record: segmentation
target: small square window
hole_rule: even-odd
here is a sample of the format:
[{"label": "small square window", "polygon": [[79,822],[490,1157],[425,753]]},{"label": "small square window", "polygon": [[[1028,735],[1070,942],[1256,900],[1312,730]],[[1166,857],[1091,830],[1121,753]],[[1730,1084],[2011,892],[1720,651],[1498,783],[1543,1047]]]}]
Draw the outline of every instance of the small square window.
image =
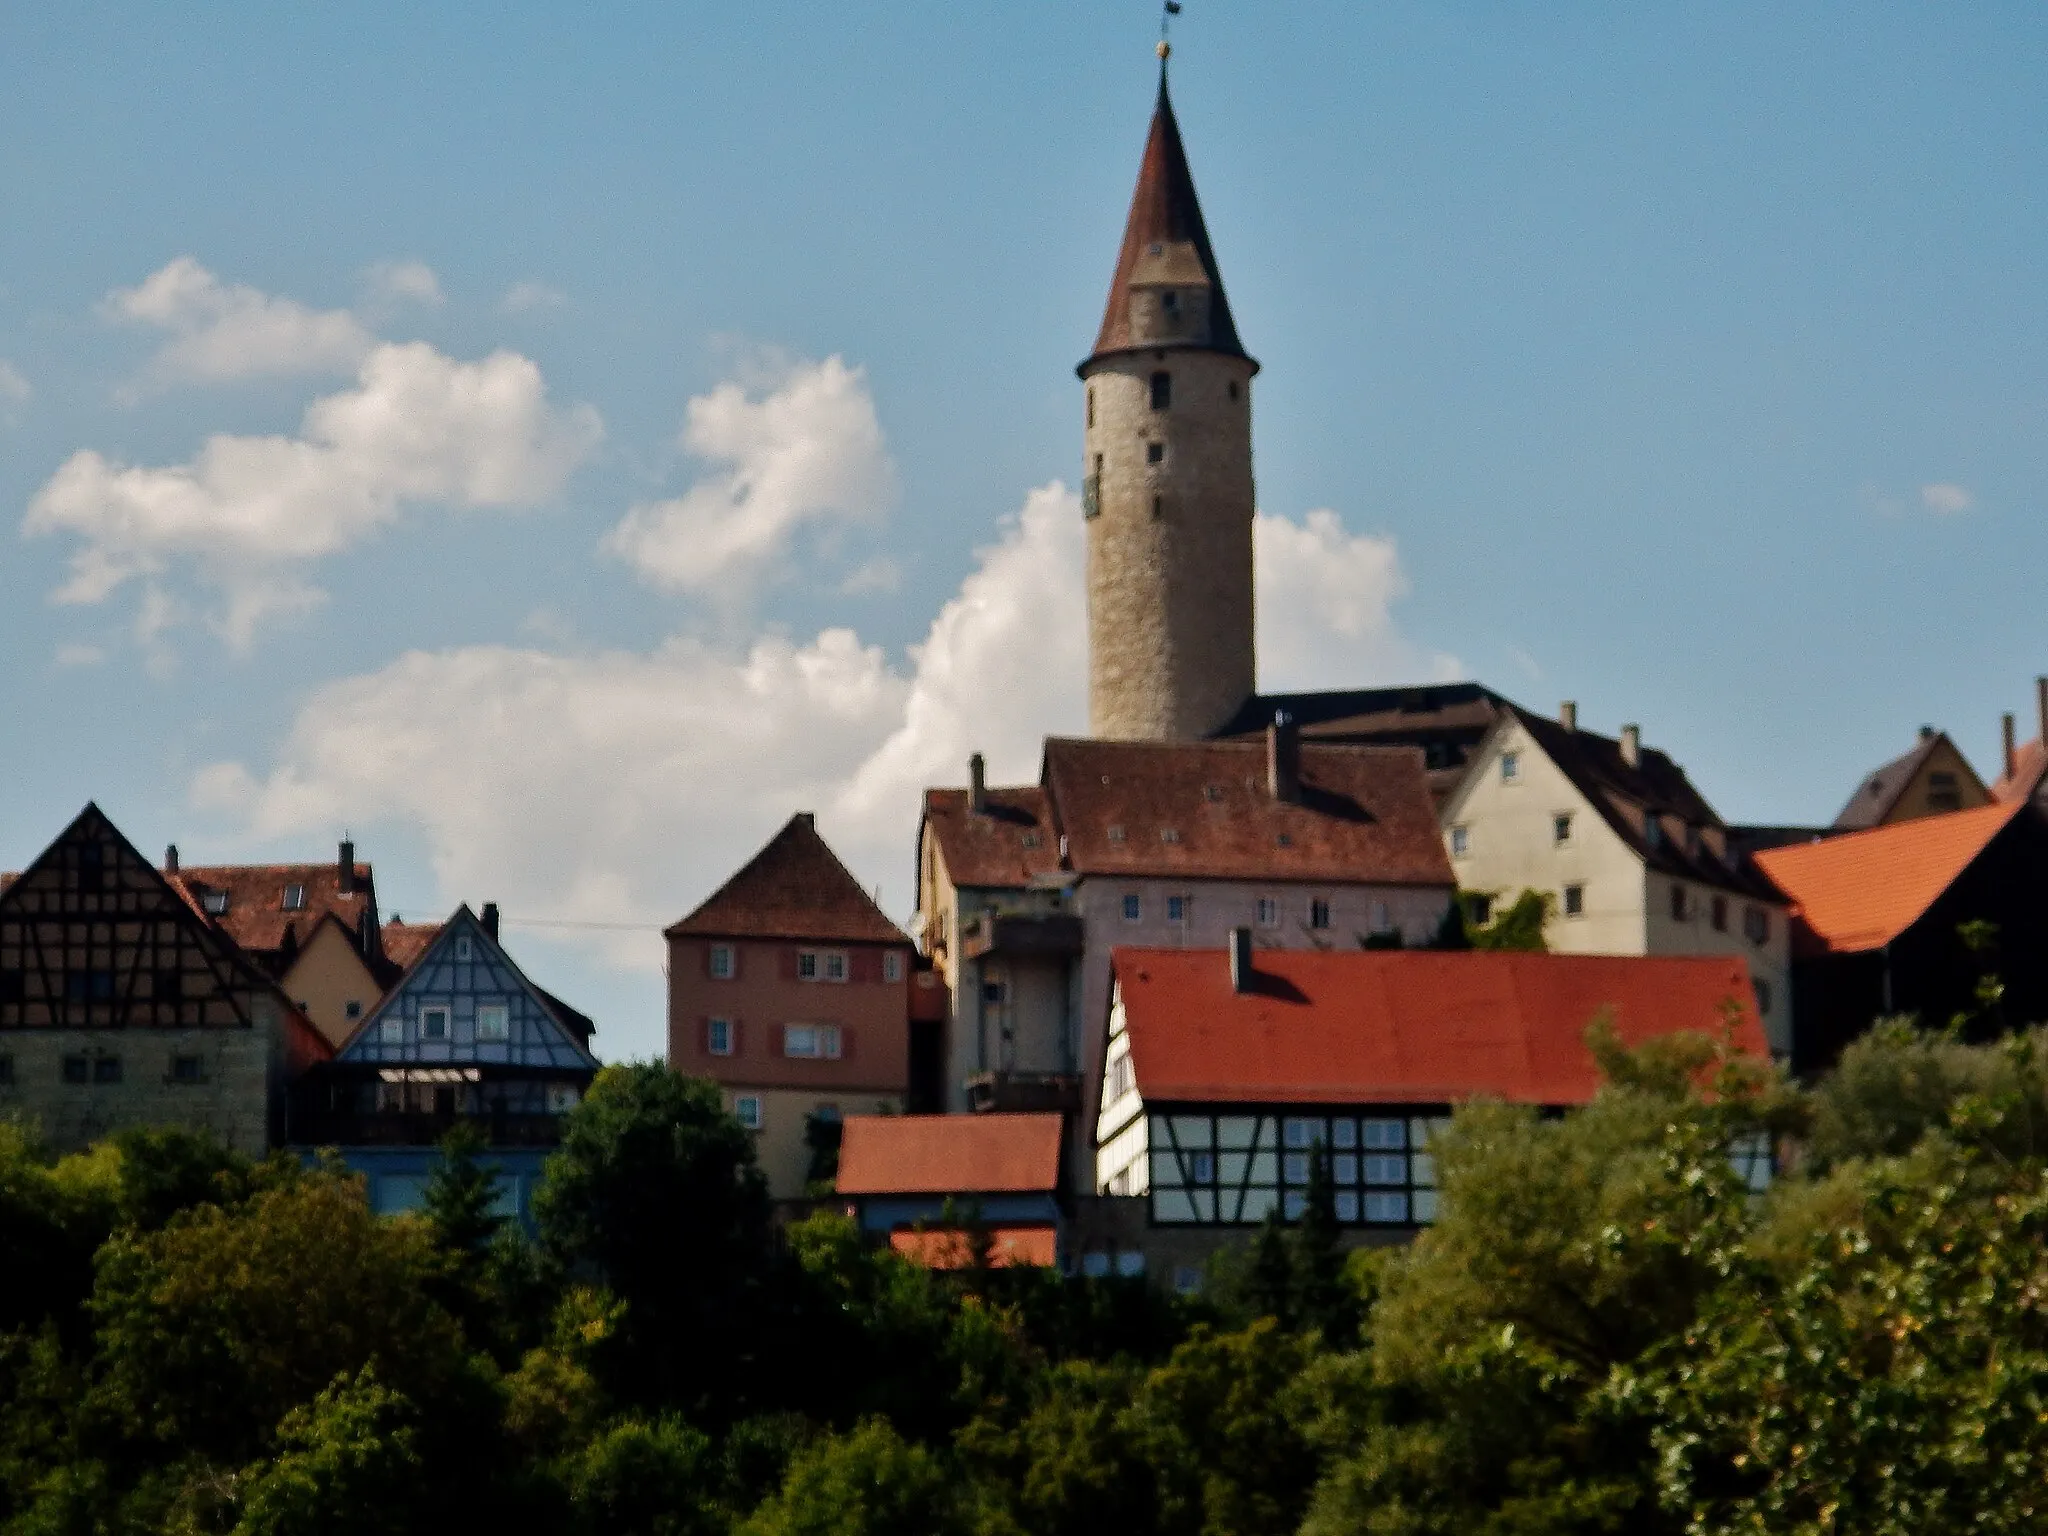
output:
[{"label": "small square window", "polygon": [[172,1056],[170,1076],[172,1082],[182,1084],[194,1084],[203,1081],[203,1060],[199,1055],[181,1054]]},{"label": "small square window", "polygon": [[420,1011],[420,1032],[422,1040],[435,1041],[444,1041],[448,1038],[450,1011],[446,1005],[423,1007]]},{"label": "small square window", "polygon": [[1768,911],[1760,907],[1750,906],[1745,910],[1744,921],[1744,933],[1753,943],[1761,945],[1767,942],[1770,936],[1770,919]]},{"label": "small square window", "polygon": [[842,1052],[842,1032],[838,1025],[824,1025],[819,1028],[819,1053],[824,1059],[833,1060],[840,1059]]},{"label": "small square window", "polygon": [[1106,835],[1109,842],[1116,843],[1121,843],[1125,841],[1125,831],[1121,825],[1112,825],[1107,830]]},{"label": "small square window", "polygon": [[345,1019],[356,1020],[361,1017],[362,1009],[362,1003],[358,1000],[348,1000],[344,1006]]},{"label": "small square window", "polygon": [[1167,844],[1177,844],[1180,840],[1180,834],[1176,828],[1167,827],[1160,830],[1159,836],[1162,843]]},{"label": "small square window", "polygon": [[1178,895],[1167,897],[1167,920],[1172,923],[1184,923],[1187,919],[1189,901],[1187,897]]},{"label": "small square window", "polygon": [[842,952],[829,952],[823,956],[825,980],[833,982],[845,982],[848,977],[848,957]]},{"label": "small square window", "polygon": [[1362,1123],[1363,1145],[1368,1151],[1391,1151],[1405,1149],[1408,1144],[1408,1127],[1403,1119],[1367,1119]]},{"label": "small square window", "polygon": [[209,890],[204,893],[202,900],[202,907],[208,915],[217,917],[225,914],[229,906],[229,894],[224,890]]},{"label": "small square window", "polygon": [[1519,780],[1519,753],[1510,751],[1502,753],[1500,759],[1500,776],[1503,782],[1513,782]]},{"label": "small square window", "polygon": [[386,1017],[379,1022],[378,1042],[387,1045],[401,1045],[404,1040],[404,1028],[402,1019],[394,1014]]},{"label": "small square window", "polygon": [[1675,881],[1671,886],[1669,906],[1671,919],[1676,922],[1688,921],[1690,908],[1688,893],[1685,887]]},{"label": "small square window", "polygon": [[1569,813],[1559,813],[1553,816],[1553,842],[1560,845],[1571,842],[1573,816]]},{"label": "small square window", "polygon": [[1279,902],[1275,898],[1262,897],[1257,899],[1256,908],[1257,923],[1261,927],[1269,928],[1279,925]]},{"label": "small square window", "polygon": [[287,911],[302,911],[306,905],[306,892],[303,884],[291,884],[284,888],[282,901],[283,909]]},{"label": "small square window", "polygon": [[1215,1158],[1213,1152],[1205,1151],[1195,1151],[1187,1155],[1188,1174],[1190,1182],[1196,1184],[1212,1184],[1215,1178]]},{"label": "small square window", "polygon": [[479,1042],[506,1042],[509,1038],[509,1007],[505,1004],[479,1004],[476,1011],[476,1037]]},{"label": "small square window", "polygon": [[783,1055],[792,1058],[813,1058],[819,1054],[818,1031],[815,1026],[791,1024],[783,1027]]},{"label": "small square window", "polygon": [[1312,898],[1309,904],[1309,926],[1313,929],[1328,929],[1331,924],[1330,904],[1326,899]]},{"label": "small square window", "polygon": [[709,953],[709,969],[712,979],[728,980],[735,976],[735,952],[733,946],[728,944],[712,944]]},{"label": "small square window", "polygon": [[85,1055],[66,1055],[62,1062],[62,1079],[67,1084],[79,1085],[88,1083],[91,1079],[91,1062]]},{"label": "small square window", "polygon": [[1570,884],[1565,887],[1563,893],[1563,911],[1566,916],[1578,916],[1584,913],[1584,886],[1580,884]]},{"label": "small square window", "polygon": [[883,959],[883,980],[891,984],[900,983],[904,977],[904,956],[899,952],[886,952]]},{"label": "small square window", "polygon": [[1359,1195],[1353,1190],[1340,1190],[1335,1193],[1334,1199],[1335,1215],[1339,1221],[1348,1224],[1357,1222],[1359,1214]]},{"label": "small square window", "polygon": [[733,1054],[733,1025],[731,1020],[723,1018],[708,1019],[706,1037],[708,1054],[719,1056],[729,1056]]},{"label": "small square window", "polygon": [[1728,925],[1728,902],[1725,896],[1716,893],[1710,900],[1710,920],[1712,928],[1718,932],[1725,932]]},{"label": "small square window", "polygon": [[1450,835],[1450,845],[1453,856],[1464,857],[1469,851],[1469,829],[1461,825],[1452,827]]},{"label": "small square window", "polygon": [[1368,1223],[1383,1224],[1406,1224],[1409,1219],[1408,1195],[1404,1192],[1369,1192],[1364,1197],[1365,1219]]},{"label": "small square window", "polygon": [[761,1130],[763,1126],[763,1112],[761,1098],[753,1095],[744,1095],[736,1098],[734,1106],[735,1117],[744,1128],[755,1131]]},{"label": "small square window", "polygon": [[994,1006],[1000,1006],[1008,1000],[1008,990],[1006,981],[1000,978],[985,978],[980,986],[983,1003]]},{"label": "small square window", "polygon": [[800,980],[816,980],[819,974],[819,956],[816,952],[804,951],[797,955],[797,975]]},{"label": "small square window", "polygon": [[1142,920],[1142,897],[1137,894],[1125,894],[1122,899],[1121,907],[1123,920],[1127,922],[1136,922]]},{"label": "small square window", "polygon": [[456,938],[454,945],[454,958],[459,962],[467,962],[473,960],[473,940],[468,936],[464,935]]},{"label": "small square window", "polygon": [[1164,456],[1164,444],[1160,442],[1151,442],[1147,444],[1146,456],[1148,464],[1157,465],[1163,462]]},{"label": "small square window", "polygon": [[1492,920],[1493,897],[1486,893],[1473,893],[1467,897],[1467,910],[1470,923],[1478,927],[1486,927]]},{"label": "small square window", "polygon": [[1763,978],[1754,978],[1753,983],[1758,1011],[1760,1016],[1768,1016],[1771,1010],[1772,990],[1769,981]]},{"label": "small square window", "polygon": [[92,1058],[92,1079],[97,1084],[121,1083],[123,1075],[121,1057],[109,1055],[101,1055]]}]

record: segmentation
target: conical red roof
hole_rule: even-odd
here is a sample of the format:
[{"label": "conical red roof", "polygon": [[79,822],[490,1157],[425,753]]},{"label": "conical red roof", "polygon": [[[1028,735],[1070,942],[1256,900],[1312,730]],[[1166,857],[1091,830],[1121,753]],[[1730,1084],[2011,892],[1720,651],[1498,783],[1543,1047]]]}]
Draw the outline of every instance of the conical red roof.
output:
[{"label": "conical red roof", "polygon": [[1153,282],[1207,286],[1212,291],[1202,332],[1179,338],[1176,343],[1245,357],[1230,311],[1219,268],[1209,240],[1162,69],[1158,95],[1101,328],[1092,355],[1096,356],[1155,344],[1132,339],[1130,317],[1132,287]]}]

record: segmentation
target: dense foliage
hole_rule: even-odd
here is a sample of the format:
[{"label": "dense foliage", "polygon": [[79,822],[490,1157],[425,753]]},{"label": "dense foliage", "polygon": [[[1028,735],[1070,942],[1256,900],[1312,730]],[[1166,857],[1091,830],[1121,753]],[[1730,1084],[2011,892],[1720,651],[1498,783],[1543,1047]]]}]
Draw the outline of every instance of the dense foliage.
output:
[{"label": "dense foliage", "polygon": [[[1203,1298],[1173,1299],[1142,1283],[984,1268],[934,1276],[873,1248],[834,1215],[775,1231],[748,1140],[707,1089],[650,1066],[607,1069],[573,1119],[537,1202],[537,1235],[496,1218],[474,1139],[452,1138],[421,1213],[380,1220],[340,1168],[280,1158],[254,1166],[180,1133],[127,1136],[60,1160],[0,1125],[0,1531],[207,1532],[296,1536],[487,1529],[581,1536],[858,1536],[871,1532],[988,1536],[1615,1533],[2024,1532],[2048,1525],[2048,1061],[2033,1033],[1987,1046],[1889,1025],[1856,1046],[1824,1085],[1801,1091],[1695,1037],[1625,1053],[1594,1029],[1608,1084],[1590,1108],[1560,1119],[1489,1104],[1467,1107],[1438,1144],[1444,1219],[1410,1248],[1344,1251],[1323,1199],[1295,1226],[1269,1225],[1217,1266]],[[1766,1196],[1748,1189],[1729,1152],[1762,1132],[1799,1155]]]}]

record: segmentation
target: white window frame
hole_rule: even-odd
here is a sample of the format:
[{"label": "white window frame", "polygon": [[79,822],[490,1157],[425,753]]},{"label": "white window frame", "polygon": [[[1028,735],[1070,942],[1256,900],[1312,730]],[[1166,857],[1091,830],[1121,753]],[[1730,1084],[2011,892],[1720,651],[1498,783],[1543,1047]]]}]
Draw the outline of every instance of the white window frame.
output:
[{"label": "white window frame", "polygon": [[1277,898],[1261,896],[1256,899],[1255,911],[1257,926],[1264,928],[1278,927],[1280,920],[1280,903]]},{"label": "white window frame", "polygon": [[[446,1042],[452,1038],[453,1009],[449,1004],[422,1005],[419,1010],[419,1032],[421,1041]],[[430,1033],[428,1025],[429,1016],[438,1014],[442,1022],[441,1033]]]},{"label": "white window frame", "polygon": [[1569,811],[1553,813],[1553,846],[1568,846],[1573,839],[1574,814]]},{"label": "white window frame", "polygon": [[797,957],[797,979],[805,981],[815,981],[819,978],[820,968],[819,952],[810,950],[799,950]]},{"label": "white window frame", "polygon": [[844,983],[849,979],[850,969],[849,958],[845,952],[837,951],[825,951],[823,955],[823,980],[833,983]]},{"label": "white window frame", "polygon": [[902,982],[905,976],[904,957],[899,951],[887,951],[883,958],[883,978],[885,983],[893,984]]},{"label": "white window frame", "polygon": [[1469,828],[1464,825],[1454,825],[1450,831],[1450,850],[1453,857],[1463,857],[1469,854]]},{"label": "white window frame", "polygon": [[[510,1006],[503,1003],[479,1003],[476,1009],[475,1038],[480,1043],[507,1043],[510,1037]],[[494,1028],[490,1021],[495,1021]]]},{"label": "white window frame", "polygon": [[282,906],[284,911],[304,911],[307,905],[306,888],[302,883],[287,884],[283,889]]},{"label": "white window frame", "polygon": [[715,943],[709,947],[708,971],[713,980],[733,980],[736,974],[736,952],[733,944]]},{"label": "white window frame", "polygon": [[749,1095],[735,1096],[733,1110],[736,1120],[747,1130],[758,1132],[764,1128],[763,1102],[759,1095]]},{"label": "white window frame", "polygon": [[404,1041],[404,1020],[394,1013],[385,1017],[379,1021],[377,1043],[384,1045],[402,1045]]},{"label": "white window frame", "polygon": [[712,1017],[707,1020],[706,1039],[707,1054],[728,1058],[734,1054],[735,1032],[734,1020],[726,1017]]},{"label": "white window frame", "polygon": [[467,962],[472,960],[474,956],[474,947],[472,939],[466,935],[459,935],[454,941],[454,958],[459,962]]},{"label": "white window frame", "polygon": [[1330,928],[1332,920],[1330,903],[1327,897],[1311,897],[1308,906],[1308,925],[1311,930],[1322,931]]},{"label": "white window frame", "polygon": [[[817,1024],[789,1023],[782,1026],[783,1055],[788,1059],[839,1060],[842,1053],[842,1040],[840,1028],[837,1024]],[[798,1049],[799,1041],[807,1042],[808,1048]]]}]

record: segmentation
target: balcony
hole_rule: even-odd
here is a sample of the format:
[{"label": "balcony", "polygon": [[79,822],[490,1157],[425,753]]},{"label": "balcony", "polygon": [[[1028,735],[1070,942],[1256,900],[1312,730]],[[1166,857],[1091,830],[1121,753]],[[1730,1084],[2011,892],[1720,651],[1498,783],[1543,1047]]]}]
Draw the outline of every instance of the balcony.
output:
[{"label": "balcony", "polygon": [[1000,1112],[1054,1112],[1076,1115],[1080,1107],[1081,1080],[1078,1074],[1031,1072],[997,1071],[974,1074],[965,1080],[970,1109],[977,1113]]},{"label": "balcony", "polygon": [[1073,958],[1082,954],[1084,933],[1082,919],[1070,914],[982,914],[963,926],[963,955],[970,960],[995,955],[1015,959],[1038,958]]}]

